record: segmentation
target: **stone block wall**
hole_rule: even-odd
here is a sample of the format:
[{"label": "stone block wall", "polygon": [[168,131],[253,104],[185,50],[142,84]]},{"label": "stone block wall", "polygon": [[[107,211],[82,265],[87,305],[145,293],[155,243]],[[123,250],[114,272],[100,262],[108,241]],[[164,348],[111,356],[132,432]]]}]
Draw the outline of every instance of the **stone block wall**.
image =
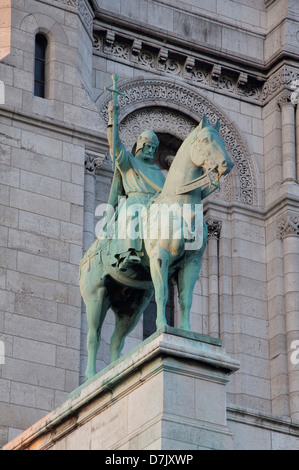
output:
[{"label": "stone block wall", "polygon": [[[4,443],[64,401],[66,394],[79,384],[81,319],[81,298],[78,285],[78,265],[82,255],[84,196],[84,169],[85,147],[98,145],[97,126],[98,114],[78,71],[78,44],[84,56],[88,58],[86,40],[80,40],[85,35],[91,41],[75,2],[38,2],[29,0],[25,2],[11,1],[11,8],[11,47],[0,63],[0,78],[5,88],[5,102],[0,109],[0,182],[1,186],[0,233],[1,282],[0,305],[0,340],[4,347],[4,358],[0,366],[1,377],[0,408],[0,442]],[[46,100],[33,95],[34,53],[34,40],[36,32],[41,32],[48,37],[47,75],[48,79]]]}]

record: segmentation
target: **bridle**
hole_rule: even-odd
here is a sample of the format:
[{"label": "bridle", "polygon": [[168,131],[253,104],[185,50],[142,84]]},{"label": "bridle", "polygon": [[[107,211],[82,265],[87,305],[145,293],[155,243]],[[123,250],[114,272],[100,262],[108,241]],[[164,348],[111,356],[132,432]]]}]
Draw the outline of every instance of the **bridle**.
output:
[{"label": "bridle", "polygon": [[[158,195],[155,201],[159,200],[159,201],[173,197],[179,195],[185,194],[191,191],[202,187],[209,184],[209,187],[217,189],[221,186],[218,182],[220,178],[221,174],[218,174],[214,182],[211,178],[211,173],[217,168],[218,164],[214,162],[209,165],[209,166],[206,172],[201,176],[176,188],[173,192],[162,197]],[[199,139],[197,134],[190,145],[193,145],[192,151],[192,155],[194,151],[194,142]]]}]

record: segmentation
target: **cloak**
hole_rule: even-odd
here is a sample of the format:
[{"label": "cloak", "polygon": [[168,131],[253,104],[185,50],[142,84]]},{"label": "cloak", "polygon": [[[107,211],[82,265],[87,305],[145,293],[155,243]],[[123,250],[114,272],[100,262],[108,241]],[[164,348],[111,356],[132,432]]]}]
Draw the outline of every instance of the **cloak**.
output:
[{"label": "cloak", "polygon": [[[112,181],[108,200],[108,204],[113,207],[115,216],[115,222],[119,218],[117,213],[118,209],[119,197],[126,197],[126,193],[123,184],[122,176],[116,162],[113,178]],[[113,251],[116,258],[120,253],[124,253],[131,248],[139,252],[142,248],[142,241],[138,238],[132,240],[128,237],[126,240],[122,239],[115,240],[111,247],[112,253]],[[150,181],[144,173],[142,165],[139,161],[134,158],[132,154],[129,154],[130,158],[130,164],[135,172],[139,178],[143,179],[156,193],[162,191],[162,187],[158,186],[154,182]],[[106,219],[105,225],[108,225],[111,219]],[[160,170],[157,166],[157,171],[161,171]]]}]

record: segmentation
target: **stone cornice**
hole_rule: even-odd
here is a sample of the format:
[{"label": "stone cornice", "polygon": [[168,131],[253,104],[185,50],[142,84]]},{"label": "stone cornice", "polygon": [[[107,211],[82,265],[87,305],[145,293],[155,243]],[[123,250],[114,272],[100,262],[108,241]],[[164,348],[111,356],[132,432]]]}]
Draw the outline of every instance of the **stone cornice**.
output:
[{"label": "stone cornice", "polygon": [[[214,56],[217,61],[225,60],[227,67],[229,63],[239,66],[240,64],[247,69],[249,68],[263,69],[263,64],[262,59],[254,58],[250,56],[243,56],[236,52],[233,46],[229,50],[223,49],[219,46],[215,44],[210,44],[205,40],[199,41],[197,36],[187,36],[183,34],[179,35],[175,31],[169,30],[159,26],[159,20],[154,24],[130,17],[131,15],[125,16],[119,13],[109,11],[97,6],[95,9],[95,27],[97,28],[99,24],[105,23],[111,27],[112,25],[122,31],[130,32],[135,35],[141,32],[147,34],[148,37],[156,37],[163,43],[170,41],[174,43],[176,48],[180,46],[190,51],[197,51],[208,57]],[[209,27],[214,30],[214,34],[229,34],[236,31],[243,35],[243,42],[246,35],[250,41],[250,38],[259,39],[262,41],[265,36],[265,32],[263,28],[259,28],[239,23],[237,27],[224,17],[219,18],[213,15],[205,14],[204,10],[196,11],[188,11],[176,4],[170,3],[166,6],[170,9],[170,13],[179,11],[183,14],[187,21],[192,22],[202,21]],[[207,29],[202,24],[202,28]]]},{"label": "stone cornice", "polygon": [[52,132],[56,134],[63,134],[71,137],[75,137],[85,142],[87,147],[95,151],[99,148],[108,150],[108,144],[106,134],[102,134],[94,132],[89,129],[69,124],[64,121],[49,119],[43,116],[38,115],[28,114],[22,111],[18,111],[10,109],[6,106],[0,106],[0,116],[20,122],[23,125],[28,125],[47,130],[47,132]]},{"label": "stone cornice", "polygon": [[266,6],[267,7],[268,7],[277,0],[264,0],[264,2]]},{"label": "stone cornice", "polygon": [[228,417],[228,421],[233,421],[255,427],[257,426],[262,429],[270,430],[276,432],[284,432],[289,435],[299,436],[299,423],[294,421],[290,418],[283,417],[269,413],[267,413],[260,411],[255,411],[254,409],[243,407],[233,404],[228,404],[227,407]]},{"label": "stone cornice", "polygon": [[213,61],[212,56],[208,58],[192,50],[183,48],[177,45],[173,45],[151,37],[136,36],[132,33],[109,26],[96,23],[94,30],[94,54],[109,59],[130,65],[135,69],[146,70],[159,74],[164,74],[182,78],[190,83],[205,89],[216,90],[220,93],[236,97],[257,104],[261,103],[262,84],[261,75],[249,73],[244,69],[237,68],[220,61]]}]

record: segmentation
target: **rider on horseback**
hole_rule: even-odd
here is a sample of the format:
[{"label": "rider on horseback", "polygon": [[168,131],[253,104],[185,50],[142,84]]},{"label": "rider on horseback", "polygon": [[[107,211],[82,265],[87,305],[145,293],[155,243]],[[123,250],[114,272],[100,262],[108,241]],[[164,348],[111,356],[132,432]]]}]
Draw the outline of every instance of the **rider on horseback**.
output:
[{"label": "rider on horseback", "polygon": [[[109,202],[115,209],[118,202],[118,196],[126,195],[126,211],[132,204],[147,206],[152,197],[158,192],[162,190],[165,181],[165,177],[159,167],[153,163],[153,159],[158,148],[159,144],[158,138],[154,132],[150,130],[145,131],[138,137],[136,147],[135,157],[126,149],[120,138],[118,128],[118,122],[119,108],[111,101],[108,108],[109,119],[107,130],[107,135],[111,153],[115,159],[115,170],[109,198]],[[117,240],[117,253],[114,254],[117,260],[117,266],[121,271],[125,271],[131,263],[141,263],[142,251],[142,240],[134,233],[132,237],[128,232],[126,238]],[[130,222],[127,217],[127,224],[129,227]],[[117,218],[120,219],[120,213]]]}]

